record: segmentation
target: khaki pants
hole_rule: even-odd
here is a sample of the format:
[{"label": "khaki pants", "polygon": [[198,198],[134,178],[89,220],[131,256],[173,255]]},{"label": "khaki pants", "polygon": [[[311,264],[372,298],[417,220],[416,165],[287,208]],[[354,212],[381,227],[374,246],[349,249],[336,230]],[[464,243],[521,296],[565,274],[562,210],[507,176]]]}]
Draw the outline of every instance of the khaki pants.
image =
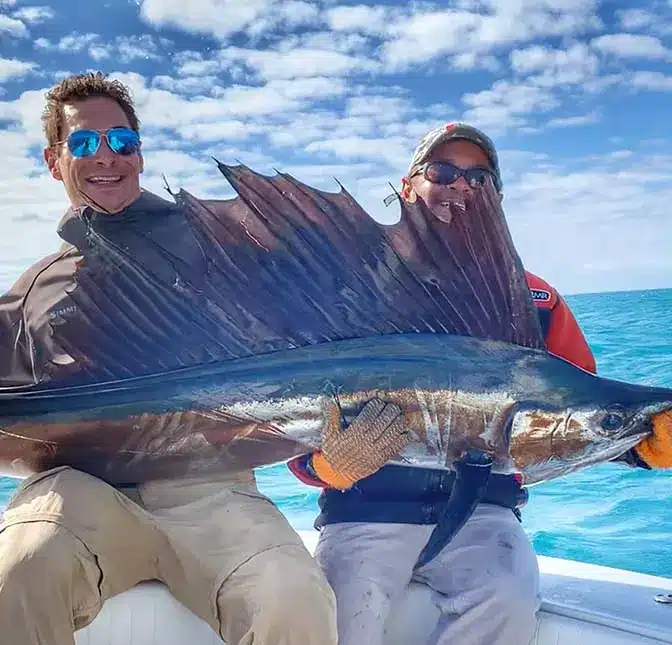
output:
[{"label": "khaki pants", "polygon": [[165,582],[177,600],[208,623],[230,645],[337,645],[335,602],[330,586],[293,529],[272,503],[257,491],[252,472],[218,481],[156,482],[124,493],[91,476],[69,468],[59,468],[28,478],[8,505],[0,529],[0,629],[2,643],[14,645],[74,645],[73,633],[91,622],[107,599],[147,579]]}]

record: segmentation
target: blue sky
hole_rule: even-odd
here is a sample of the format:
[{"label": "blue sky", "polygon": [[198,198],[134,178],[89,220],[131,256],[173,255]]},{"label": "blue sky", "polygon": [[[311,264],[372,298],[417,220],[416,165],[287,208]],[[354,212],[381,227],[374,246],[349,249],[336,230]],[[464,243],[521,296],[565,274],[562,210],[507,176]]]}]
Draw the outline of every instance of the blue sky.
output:
[{"label": "blue sky", "polygon": [[239,160],[264,173],[277,168],[315,186],[335,190],[337,177],[379,221],[393,221],[398,214],[381,203],[391,183],[397,185],[421,136],[432,127],[460,118],[485,129],[498,145],[504,177],[505,211],[523,263],[567,293],[672,286],[672,0],[627,2],[587,0],[458,0],[435,2],[371,2],[240,0],[63,0],[35,5],[27,0],[0,0],[0,180],[2,235],[0,239],[0,289],[5,289],[29,263],[60,245],[54,227],[67,205],[62,186],[48,176],[41,158],[42,136],[40,120],[44,91],[65,74],[98,68],[124,80],[131,87],[141,120],[146,162],[143,186],[161,192],[164,173],[173,188],[184,187],[198,196],[230,196],[229,187],[213,166],[210,155],[229,163]]}]

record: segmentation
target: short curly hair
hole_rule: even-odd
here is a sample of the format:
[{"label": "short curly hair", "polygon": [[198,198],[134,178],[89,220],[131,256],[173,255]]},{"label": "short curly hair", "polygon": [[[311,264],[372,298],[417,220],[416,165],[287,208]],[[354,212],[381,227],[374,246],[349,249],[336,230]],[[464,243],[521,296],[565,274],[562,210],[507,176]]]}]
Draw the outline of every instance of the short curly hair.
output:
[{"label": "short curly hair", "polygon": [[46,93],[46,105],[42,114],[43,130],[49,147],[62,140],[64,115],[63,108],[64,104],[83,100],[94,97],[104,97],[109,98],[117,102],[124,112],[132,129],[139,131],[140,123],[128,88],[118,81],[108,79],[106,74],[99,72],[91,72],[82,74],[72,75],[63,79]]}]

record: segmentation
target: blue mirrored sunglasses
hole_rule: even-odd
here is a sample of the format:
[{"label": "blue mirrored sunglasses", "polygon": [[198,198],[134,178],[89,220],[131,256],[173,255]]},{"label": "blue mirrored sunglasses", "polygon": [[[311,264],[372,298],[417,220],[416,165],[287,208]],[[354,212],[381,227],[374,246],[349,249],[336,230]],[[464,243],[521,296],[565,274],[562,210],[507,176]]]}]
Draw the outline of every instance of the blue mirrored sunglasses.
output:
[{"label": "blue mirrored sunglasses", "polygon": [[138,133],[130,128],[120,127],[115,127],[103,132],[85,129],[72,132],[67,139],[68,148],[73,157],[78,158],[84,158],[95,154],[99,148],[104,135],[108,146],[115,154],[124,155],[131,155],[138,151],[140,147],[140,138]]}]

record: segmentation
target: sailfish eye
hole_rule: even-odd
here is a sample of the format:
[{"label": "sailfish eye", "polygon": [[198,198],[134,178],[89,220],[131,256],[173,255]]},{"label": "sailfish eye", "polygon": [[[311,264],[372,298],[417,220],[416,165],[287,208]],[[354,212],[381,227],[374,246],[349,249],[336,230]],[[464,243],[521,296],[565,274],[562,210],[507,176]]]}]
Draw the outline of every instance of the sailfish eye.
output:
[{"label": "sailfish eye", "polygon": [[625,424],[625,420],[622,414],[613,412],[606,413],[601,422],[601,426],[603,430],[608,431],[615,431],[621,429]]}]

